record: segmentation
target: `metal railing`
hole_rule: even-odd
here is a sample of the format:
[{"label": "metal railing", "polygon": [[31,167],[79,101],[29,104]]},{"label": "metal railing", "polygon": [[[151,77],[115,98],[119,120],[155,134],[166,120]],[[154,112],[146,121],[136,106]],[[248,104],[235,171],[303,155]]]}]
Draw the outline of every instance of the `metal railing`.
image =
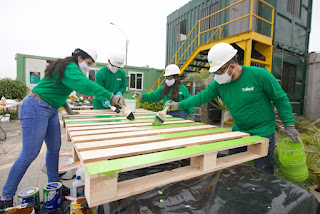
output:
[{"label": "metal railing", "polygon": [[[257,19],[270,25],[270,37],[273,38],[274,15],[274,7],[270,4],[262,0],[257,0],[271,9],[271,19],[270,21],[257,15],[253,13],[253,4],[254,0],[250,0],[250,13],[242,16],[209,29],[201,31],[201,22],[206,20],[231,8],[247,0],[241,0],[224,8],[203,18],[198,20],[189,33],[184,41],[171,59],[168,64],[172,64],[174,61],[174,64],[178,64],[194,44],[197,47],[204,44],[211,42],[215,35],[219,32],[217,40],[221,39],[221,32],[222,27],[246,18],[249,17],[249,27],[248,31],[252,31],[252,23],[253,17],[257,18]],[[165,71],[165,69],[159,77],[150,90],[151,92],[156,85],[159,87],[163,84],[164,80],[160,81]],[[201,36],[209,32],[214,32],[206,43],[201,43]],[[186,42],[192,40],[184,52],[180,53],[181,49],[188,43]],[[192,39],[191,35],[198,29],[196,36]],[[180,58],[178,59],[178,54],[181,54]]]}]

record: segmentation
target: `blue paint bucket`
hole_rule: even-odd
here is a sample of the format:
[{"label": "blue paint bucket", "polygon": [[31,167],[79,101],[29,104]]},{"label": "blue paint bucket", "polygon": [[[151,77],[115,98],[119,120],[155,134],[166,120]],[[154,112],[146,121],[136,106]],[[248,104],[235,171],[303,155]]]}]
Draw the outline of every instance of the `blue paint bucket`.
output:
[{"label": "blue paint bucket", "polygon": [[44,206],[44,210],[53,210],[59,208],[61,204],[62,198],[62,184],[59,182],[51,182],[53,183],[49,183],[43,190],[43,196]]},{"label": "blue paint bucket", "polygon": [[26,189],[22,191],[18,194],[18,203],[21,204],[35,202],[36,205],[34,207],[35,213],[39,213],[40,209],[40,201],[39,192],[39,188],[33,187]]}]

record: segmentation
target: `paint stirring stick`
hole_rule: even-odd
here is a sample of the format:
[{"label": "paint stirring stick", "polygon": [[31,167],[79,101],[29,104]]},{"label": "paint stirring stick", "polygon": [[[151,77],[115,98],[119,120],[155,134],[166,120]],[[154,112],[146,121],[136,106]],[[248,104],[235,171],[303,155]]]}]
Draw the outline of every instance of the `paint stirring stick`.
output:
[{"label": "paint stirring stick", "polygon": [[166,106],[163,111],[159,111],[156,115],[152,123],[155,126],[159,126],[163,124],[163,123],[166,119],[166,113],[170,106]]}]

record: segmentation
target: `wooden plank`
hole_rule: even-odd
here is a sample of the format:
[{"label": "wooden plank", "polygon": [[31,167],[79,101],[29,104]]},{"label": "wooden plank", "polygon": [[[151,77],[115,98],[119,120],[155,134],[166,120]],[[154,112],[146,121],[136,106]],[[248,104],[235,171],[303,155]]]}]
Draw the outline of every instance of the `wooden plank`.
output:
[{"label": "wooden plank", "polygon": [[[110,120],[123,120],[127,119],[125,115],[121,116],[123,117],[116,117],[100,118],[95,118],[79,119],[65,119],[65,123],[70,122],[78,122],[89,121],[93,121]],[[136,119],[151,118],[155,118],[155,115],[151,115],[147,116],[135,116]]]},{"label": "wooden plank", "polygon": [[[70,122],[66,122],[66,127],[76,127],[92,125],[110,124],[122,124],[141,123],[149,122],[150,124],[155,119],[153,118],[144,118],[142,119],[136,119],[132,121],[128,120],[129,119],[117,120],[110,120],[92,121],[88,121]],[[164,124],[169,121],[175,121],[182,120],[184,119],[172,117],[168,117],[164,123]]]},{"label": "wooden plank", "polygon": [[154,142],[158,142],[171,139],[175,139],[182,138],[190,136],[197,136],[208,135],[214,133],[219,133],[228,132],[232,131],[230,129],[220,128],[214,128],[210,129],[207,129],[199,131],[200,130],[192,131],[182,132],[178,134],[174,133],[162,135],[148,136],[139,137],[127,138],[123,138],[125,139],[115,141],[115,140],[96,141],[85,143],[78,143],[73,146],[78,150],[76,151],[85,151],[101,149],[123,146],[124,146]]},{"label": "wooden plank", "polygon": [[[80,113],[79,114],[71,115],[67,114],[64,109],[61,113],[63,119],[63,117],[75,117],[84,116],[101,115],[116,115],[123,114],[123,111],[122,111],[119,113],[114,112],[109,109],[104,109],[106,110],[86,110],[76,111]],[[152,113],[156,114],[157,113],[152,111],[141,109],[135,109],[137,110],[133,113],[136,114],[152,114]]]},{"label": "wooden plank", "polygon": [[95,200],[91,200],[91,196],[86,191],[86,195],[88,202],[89,206],[91,207],[128,197],[134,195],[149,191],[155,188],[163,186],[171,183],[180,181],[196,177],[205,174],[219,170],[231,166],[248,161],[256,159],[261,157],[261,156],[247,151],[229,156],[221,158],[217,158],[215,163],[216,167],[206,171],[202,171],[194,166],[188,166],[175,169],[158,173],[124,181],[118,183],[117,188],[117,192],[116,196],[106,194],[98,199],[95,196]]},{"label": "wooden plank", "polygon": [[[101,118],[105,119],[117,117],[125,117],[125,115],[123,114],[117,114],[115,115],[86,115],[73,117],[72,115],[67,117],[64,117],[65,120],[82,119],[94,119]],[[139,116],[155,116],[156,114],[152,113],[154,114],[136,114]]]},{"label": "wooden plank", "polygon": [[178,132],[182,131],[208,129],[214,127],[210,125],[200,125],[198,126],[185,127],[181,127],[166,129],[156,129],[148,130],[133,132],[129,132],[124,135],[125,134],[120,133],[102,134],[96,135],[82,136],[76,137],[72,137],[72,142],[74,143],[78,143],[85,142],[102,140],[113,139],[121,139],[125,138],[143,136],[150,135],[154,135],[170,133]]},{"label": "wooden plank", "polygon": [[202,123],[181,123],[177,124],[165,124],[161,126],[156,127],[151,124],[149,126],[133,127],[124,127],[113,129],[101,129],[97,130],[79,131],[70,131],[69,129],[69,134],[71,137],[82,136],[96,135],[100,134],[117,133],[121,133],[123,136],[123,133],[127,132],[140,131],[153,129],[157,128],[158,129],[166,129],[176,127],[196,126],[197,125],[205,125]]},{"label": "wooden plank", "polygon": [[[89,130],[108,129],[118,128],[127,127],[133,127],[148,126],[152,126],[152,123],[148,122],[145,122],[141,123],[133,123],[129,124],[125,123],[121,123],[119,124],[117,123],[114,125],[105,124],[101,125],[100,124],[96,125],[90,125],[82,127],[68,127],[68,131],[78,131]],[[191,123],[195,121],[187,120],[179,120],[177,121],[166,121],[165,124],[172,124],[187,123]]]},{"label": "wooden plank", "polygon": [[159,152],[154,153],[122,158],[117,159],[86,164],[86,169],[89,175],[102,174],[106,172],[113,171],[117,171],[121,170],[122,172],[154,165],[157,165],[168,162],[178,160],[194,157],[212,152],[213,151],[217,151],[217,152],[239,147],[251,145],[253,144],[264,143],[268,145],[268,139],[262,137],[254,136],[237,139],[229,140],[224,141],[205,144],[172,150]]},{"label": "wooden plank", "polygon": [[222,133],[203,136],[198,136],[172,140],[143,144],[119,147],[103,149],[99,150],[79,152],[79,157],[82,163],[86,163],[94,161],[111,159],[121,157],[125,157],[134,155],[138,155],[147,153],[156,152],[172,149],[180,148],[190,146],[198,145],[220,141],[244,137],[248,137],[249,134],[238,132],[230,132],[226,133]]}]

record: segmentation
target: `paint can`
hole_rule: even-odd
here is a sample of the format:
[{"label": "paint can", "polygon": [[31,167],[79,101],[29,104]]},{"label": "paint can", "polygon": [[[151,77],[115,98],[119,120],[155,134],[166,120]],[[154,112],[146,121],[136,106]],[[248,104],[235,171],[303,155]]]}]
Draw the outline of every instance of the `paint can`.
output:
[{"label": "paint can", "polygon": [[34,207],[35,213],[39,213],[40,209],[40,201],[39,192],[39,188],[35,187],[31,187],[31,188],[26,189],[22,191],[18,194],[18,203],[21,204],[34,202],[37,204]]},{"label": "paint can", "polygon": [[53,183],[49,183],[43,190],[43,196],[44,206],[44,210],[53,210],[59,208],[61,204],[62,198],[62,183],[58,182],[51,182]]}]

